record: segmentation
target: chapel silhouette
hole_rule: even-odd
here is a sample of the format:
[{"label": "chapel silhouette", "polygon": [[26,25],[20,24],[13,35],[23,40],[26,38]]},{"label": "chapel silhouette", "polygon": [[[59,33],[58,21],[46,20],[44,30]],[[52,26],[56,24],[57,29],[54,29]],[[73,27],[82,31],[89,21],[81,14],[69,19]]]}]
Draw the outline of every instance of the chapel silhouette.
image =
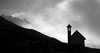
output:
[{"label": "chapel silhouette", "polygon": [[77,47],[85,47],[85,42],[86,38],[79,32],[78,31],[77,29],[71,36],[71,28],[72,26],[70,24],[67,26],[68,30],[68,43],[70,46]]}]

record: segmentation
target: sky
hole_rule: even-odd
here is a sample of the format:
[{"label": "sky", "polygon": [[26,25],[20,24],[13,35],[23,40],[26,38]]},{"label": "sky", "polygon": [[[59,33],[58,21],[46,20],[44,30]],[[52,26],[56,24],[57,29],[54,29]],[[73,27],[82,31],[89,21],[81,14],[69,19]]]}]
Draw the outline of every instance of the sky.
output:
[{"label": "sky", "polygon": [[27,24],[23,25],[22,23],[22,27],[35,29],[36,30],[45,34],[48,36],[53,37],[63,42],[66,42],[67,44],[67,27],[65,27],[69,24],[73,25],[72,26],[72,32],[73,34],[75,30],[77,30],[85,37],[86,37],[85,45],[89,47],[98,48],[100,48],[100,34],[99,36],[100,30],[100,22],[99,24],[100,17],[99,19],[100,15],[99,16],[100,12],[100,0],[0,0],[0,14],[12,15],[14,17],[18,17],[20,19],[25,19],[31,24]]}]

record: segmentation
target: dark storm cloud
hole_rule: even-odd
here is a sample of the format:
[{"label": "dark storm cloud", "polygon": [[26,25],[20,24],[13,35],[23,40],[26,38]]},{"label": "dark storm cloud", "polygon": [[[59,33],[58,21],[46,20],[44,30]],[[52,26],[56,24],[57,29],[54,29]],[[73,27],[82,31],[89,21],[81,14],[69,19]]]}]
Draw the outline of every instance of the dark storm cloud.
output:
[{"label": "dark storm cloud", "polygon": [[0,0],[0,10],[1,14],[4,13],[5,14],[9,14],[11,12],[18,12],[18,10],[23,10],[21,8],[22,6],[20,5],[22,5],[20,0]]},{"label": "dark storm cloud", "polygon": [[7,12],[13,13],[22,11],[26,12],[24,11],[31,11],[31,10],[35,11],[39,11],[40,9],[45,7],[46,6],[53,6],[54,4],[59,2],[60,1],[62,0],[0,0],[0,12],[4,13]]},{"label": "dark storm cloud", "polygon": [[13,9],[18,10],[16,9],[23,7],[21,6],[22,4],[22,0],[0,0],[0,9],[5,9],[3,10],[8,9],[15,10]]},{"label": "dark storm cloud", "polygon": [[84,17],[83,19],[83,23],[91,33],[93,33],[99,36],[100,32],[100,2],[97,1],[99,0],[84,0],[80,1],[76,1],[73,3],[72,4],[72,9],[74,9],[75,13],[83,13]]}]

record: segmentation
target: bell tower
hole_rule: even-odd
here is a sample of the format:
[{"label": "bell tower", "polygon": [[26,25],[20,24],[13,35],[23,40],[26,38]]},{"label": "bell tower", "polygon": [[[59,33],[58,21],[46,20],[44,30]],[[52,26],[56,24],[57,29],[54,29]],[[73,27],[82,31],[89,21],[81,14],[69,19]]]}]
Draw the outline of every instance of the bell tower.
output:
[{"label": "bell tower", "polygon": [[71,27],[72,27],[69,23],[67,27],[68,35],[68,44],[70,44],[70,40],[71,34]]}]

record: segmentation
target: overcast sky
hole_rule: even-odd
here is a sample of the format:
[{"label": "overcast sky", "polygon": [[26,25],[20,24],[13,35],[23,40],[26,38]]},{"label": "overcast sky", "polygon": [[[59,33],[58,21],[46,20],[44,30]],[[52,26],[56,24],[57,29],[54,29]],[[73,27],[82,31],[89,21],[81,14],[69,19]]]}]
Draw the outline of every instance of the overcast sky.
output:
[{"label": "overcast sky", "polygon": [[[57,3],[60,2],[61,0],[0,0],[0,10],[1,12],[6,14],[6,13],[15,13],[15,12],[21,12],[21,11],[23,12],[23,11],[26,12],[26,11],[37,11],[37,12],[40,11],[40,9],[44,9],[46,6],[55,6]],[[35,13],[36,13],[36,12]]]},{"label": "overcast sky", "polygon": [[69,24],[73,25],[72,26],[72,33],[76,30],[78,30],[85,36],[87,40],[86,41],[86,46],[95,47],[99,47],[100,49],[100,34],[99,36],[100,30],[100,17],[99,19],[100,15],[100,1],[98,0],[0,0],[0,14],[5,13],[3,14],[9,15],[16,16],[14,17],[19,17],[21,19],[25,19],[29,22],[31,23],[27,25],[23,25],[21,26],[25,27],[29,28],[30,27],[35,29],[51,37],[57,38],[59,40],[63,42],[67,42],[67,30],[66,26]]}]

